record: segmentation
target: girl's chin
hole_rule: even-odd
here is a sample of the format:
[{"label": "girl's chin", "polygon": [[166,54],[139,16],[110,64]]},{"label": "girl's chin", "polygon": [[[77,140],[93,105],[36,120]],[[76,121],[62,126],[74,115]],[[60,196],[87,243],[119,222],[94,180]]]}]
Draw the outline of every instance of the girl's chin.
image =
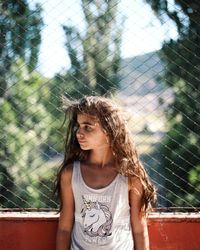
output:
[{"label": "girl's chin", "polygon": [[84,145],[80,145],[80,148],[83,150],[90,150],[90,148],[88,146]]}]

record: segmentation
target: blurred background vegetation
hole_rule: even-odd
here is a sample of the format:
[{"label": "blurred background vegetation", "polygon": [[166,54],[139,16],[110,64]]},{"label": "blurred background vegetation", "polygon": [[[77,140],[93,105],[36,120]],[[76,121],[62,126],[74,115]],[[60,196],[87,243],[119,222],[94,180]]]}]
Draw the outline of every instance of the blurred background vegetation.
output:
[{"label": "blurred background vegetation", "polygon": [[[146,167],[158,189],[158,206],[165,206],[200,207],[200,184],[199,117],[200,46],[200,6],[197,0],[187,1],[176,0],[172,10],[171,1],[161,0],[145,0],[163,24],[169,18],[176,24],[179,36],[176,40],[165,41],[160,51],[132,59],[121,59],[121,42],[124,25],[124,17],[118,15],[120,0],[100,1],[81,0],[81,6],[86,25],[84,32],[70,24],[62,24],[66,49],[72,66],[65,72],[59,73],[51,78],[47,78],[37,71],[38,57],[40,52],[41,38],[41,32],[44,26],[41,5],[37,4],[32,8],[27,0],[0,0],[0,132],[0,208],[57,208],[58,204],[52,193],[56,172],[62,159],[65,128],[60,128],[64,119],[64,115],[61,109],[60,98],[61,94],[65,94],[69,99],[76,99],[88,94],[103,95],[109,95],[115,98],[129,113],[133,118],[130,122],[137,146]],[[155,112],[151,112],[147,109],[155,99],[159,102]],[[142,82],[136,82],[140,74],[148,77]],[[155,130],[157,120],[161,121],[162,126],[158,125],[159,129]],[[145,106],[144,112],[136,112],[141,109],[141,105]],[[155,74],[149,75],[148,69]]]}]

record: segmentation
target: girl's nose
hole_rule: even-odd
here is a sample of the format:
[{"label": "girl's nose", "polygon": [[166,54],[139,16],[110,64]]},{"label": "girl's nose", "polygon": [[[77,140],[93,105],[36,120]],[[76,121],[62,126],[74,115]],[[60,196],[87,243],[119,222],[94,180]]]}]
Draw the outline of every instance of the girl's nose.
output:
[{"label": "girl's nose", "polygon": [[83,138],[84,136],[84,135],[80,128],[79,128],[76,133],[77,137],[79,138]]}]

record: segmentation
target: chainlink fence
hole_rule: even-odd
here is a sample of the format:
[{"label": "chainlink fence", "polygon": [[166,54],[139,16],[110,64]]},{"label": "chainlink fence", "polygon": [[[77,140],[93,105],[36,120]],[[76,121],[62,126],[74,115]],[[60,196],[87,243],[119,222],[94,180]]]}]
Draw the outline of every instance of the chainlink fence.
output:
[{"label": "chainlink fence", "polygon": [[[72,100],[88,95],[109,95],[125,110],[130,118],[129,123],[142,161],[147,171],[157,188],[158,195],[157,210],[199,211],[200,203],[199,99],[200,64],[200,7],[185,1],[152,1],[132,0],[56,1],[45,0],[31,1],[0,1],[0,27],[1,31],[0,46],[0,129],[0,210],[53,210],[58,208],[58,202],[52,194],[56,175],[63,157],[65,126],[61,126],[64,120],[60,99],[62,94]],[[63,62],[62,67],[56,68]]]}]

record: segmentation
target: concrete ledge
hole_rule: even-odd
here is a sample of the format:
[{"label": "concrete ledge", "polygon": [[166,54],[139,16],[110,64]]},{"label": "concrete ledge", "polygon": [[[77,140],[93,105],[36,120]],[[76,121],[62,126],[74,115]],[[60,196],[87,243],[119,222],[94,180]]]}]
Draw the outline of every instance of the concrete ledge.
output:
[{"label": "concrete ledge", "polygon": [[[0,212],[0,250],[55,250],[55,245],[57,226],[59,214],[55,212]],[[200,250],[200,213],[151,213],[148,218],[148,225],[151,248],[151,250]]]},{"label": "concrete ledge", "polygon": [[56,212],[0,212],[0,221],[15,220],[20,220],[18,221],[24,220],[26,220],[31,221],[29,220],[42,221],[40,220],[56,221],[58,220],[59,214]]}]

